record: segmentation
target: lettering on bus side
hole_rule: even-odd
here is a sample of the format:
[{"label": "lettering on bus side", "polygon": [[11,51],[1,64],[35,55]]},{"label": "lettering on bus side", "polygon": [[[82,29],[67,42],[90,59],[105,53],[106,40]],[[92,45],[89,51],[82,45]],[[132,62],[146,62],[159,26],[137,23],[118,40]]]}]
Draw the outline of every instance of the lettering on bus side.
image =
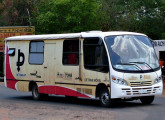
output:
[{"label": "lettering on bus side", "polygon": [[16,76],[19,77],[25,77],[27,75],[25,74],[17,73]]},{"label": "lettering on bus side", "polygon": [[72,78],[72,73],[66,73],[68,72],[63,73],[57,72],[57,78],[62,78],[67,80],[71,80]]},{"label": "lettering on bus side", "polygon": [[106,79],[102,81],[106,82],[109,82],[109,79],[105,78]]},{"label": "lettering on bus side", "polygon": [[39,73],[37,71],[33,73],[30,73],[30,75],[36,77],[37,78],[41,78],[41,76],[37,74]]},{"label": "lettering on bus side", "polygon": [[97,79],[85,78],[85,82],[101,82],[101,79]]},{"label": "lettering on bus side", "polygon": [[18,60],[16,64],[17,66],[17,71],[19,72],[20,71],[20,67],[23,66],[25,60],[25,56],[23,52],[20,51],[20,49],[18,49]]}]

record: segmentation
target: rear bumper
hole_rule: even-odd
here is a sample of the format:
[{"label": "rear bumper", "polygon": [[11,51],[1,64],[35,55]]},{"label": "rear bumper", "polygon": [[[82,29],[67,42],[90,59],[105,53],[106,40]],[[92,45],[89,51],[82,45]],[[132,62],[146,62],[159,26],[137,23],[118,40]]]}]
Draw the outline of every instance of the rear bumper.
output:
[{"label": "rear bumper", "polygon": [[163,91],[163,83],[161,82],[156,84],[155,84],[151,86],[148,86],[134,87],[120,85],[113,83],[112,82],[111,92],[111,96],[112,100],[114,98],[130,98],[137,97],[146,96],[150,96],[161,95]]}]

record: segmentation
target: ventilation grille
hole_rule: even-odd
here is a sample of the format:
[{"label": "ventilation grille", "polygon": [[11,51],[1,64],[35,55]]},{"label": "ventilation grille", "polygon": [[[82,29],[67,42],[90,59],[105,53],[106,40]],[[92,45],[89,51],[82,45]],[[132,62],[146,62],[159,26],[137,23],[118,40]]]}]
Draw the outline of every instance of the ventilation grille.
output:
[{"label": "ventilation grille", "polygon": [[141,82],[130,82],[131,87],[146,86],[151,86],[152,85],[152,81],[143,81]]},{"label": "ventilation grille", "polygon": [[128,88],[124,88],[121,90],[127,94],[125,95],[129,95],[127,96],[132,95],[136,95],[134,96],[139,95],[143,95],[147,94],[145,95],[149,94],[153,94],[157,92],[155,91],[157,91],[162,87],[159,86],[157,87],[153,87],[155,88],[150,87],[142,88],[131,88],[133,89]]}]

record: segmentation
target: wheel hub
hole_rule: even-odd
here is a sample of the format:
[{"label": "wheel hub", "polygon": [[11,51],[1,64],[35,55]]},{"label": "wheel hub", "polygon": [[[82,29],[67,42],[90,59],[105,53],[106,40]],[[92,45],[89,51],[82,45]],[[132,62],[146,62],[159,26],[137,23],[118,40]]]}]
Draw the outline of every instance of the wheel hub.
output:
[{"label": "wheel hub", "polygon": [[109,97],[108,93],[104,93],[101,98],[102,102],[102,103],[107,104],[109,101]]}]

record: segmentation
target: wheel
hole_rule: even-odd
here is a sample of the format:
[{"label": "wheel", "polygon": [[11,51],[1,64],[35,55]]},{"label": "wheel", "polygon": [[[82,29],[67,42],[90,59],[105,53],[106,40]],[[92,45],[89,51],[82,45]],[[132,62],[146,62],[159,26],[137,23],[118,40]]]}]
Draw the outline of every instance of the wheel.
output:
[{"label": "wheel", "polygon": [[106,107],[110,107],[111,106],[111,102],[110,95],[108,91],[108,89],[102,89],[100,92],[100,93],[99,97],[101,106]]},{"label": "wheel", "polygon": [[48,97],[48,94],[43,94],[39,93],[39,91],[37,85],[33,85],[32,90],[32,95],[34,100],[38,100],[43,99]]},{"label": "wheel", "polygon": [[32,90],[32,95],[34,100],[39,100],[45,98],[49,97],[48,96],[48,94],[43,94],[39,93],[38,86],[37,85],[33,85]]},{"label": "wheel", "polygon": [[143,104],[151,104],[153,101],[155,96],[147,96],[140,98],[140,100],[142,103]]},{"label": "wheel", "polygon": [[32,95],[34,100],[38,100],[41,99],[41,94],[39,92],[37,85],[33,85],[32,90]]}]

